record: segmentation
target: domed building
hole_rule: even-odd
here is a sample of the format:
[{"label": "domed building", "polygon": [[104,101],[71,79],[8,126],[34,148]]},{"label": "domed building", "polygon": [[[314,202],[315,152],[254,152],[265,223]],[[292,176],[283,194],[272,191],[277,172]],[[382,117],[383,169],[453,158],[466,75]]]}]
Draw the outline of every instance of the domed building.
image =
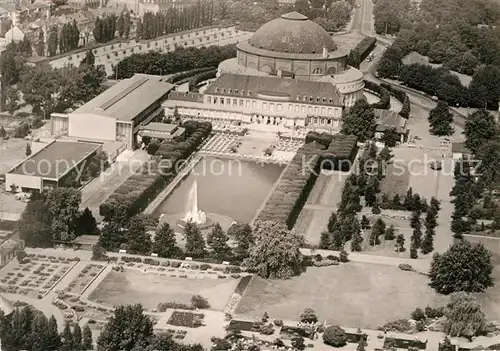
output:
[{"label": "domed building", "polygon": [[362,72],[347,65],[348,48],[340,44],[335,43],[331,35],[319,25],[298,12],[291,12],[269,22],[260,27],[248,41],[242,42],[237,45],[237,57],[223,62],[219,65],[219,75],[225,73],[231,73],[247,75],[291,77],[296,79],[324,81],[335,85],[343,97],[346,106],[352,106],[357,99],[362,97],[364,85]]},{"label": "domed building", "polygon": [[342,111],[344,107],[352,106],[356,100],[362,97],[364,85],[362,72],[347,65],[348,49],[333,40],[330,34],[317,24],[298,12],[291,12],[267,23],[257,30],[248,41],[237,43],[237,57],[225,61],[219,64],[217,78],[204,89],[203,93],[171,92],[167,101],[163,104],[166,115],[172,115],[176,108],[179,114],[205,120],[280,125],[291,127],[313,126],[336,131],[340,131]]}]

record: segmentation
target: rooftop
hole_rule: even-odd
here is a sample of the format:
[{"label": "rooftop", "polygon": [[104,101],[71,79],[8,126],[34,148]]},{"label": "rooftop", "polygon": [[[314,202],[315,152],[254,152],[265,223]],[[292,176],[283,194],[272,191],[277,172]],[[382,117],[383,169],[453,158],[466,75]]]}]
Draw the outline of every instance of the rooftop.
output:
[{"label": "rooftop", "polygon": [[465,145],[465,143],[461,142],[456,142],[452,143],[452,153],[458,153],[467,154],[471,154],[471,152]]},{"label": "rooftop", "polygon": [[145,126],[141,126],[140,130],[153,130],[165,133],[173,133],[176,129],[180,128],[175,124],[159,123],[153,122]]},{"label": "rooftop", "polygon": [[217,79],[206,89],[205,94],[234,96],[237,97],[247,97],[256,98],[260,95],[272,95],[278,97],[288,97],[287,101],[295,101],[310,104],[317,104],[339,106],[343,106],[342,97],[334,85],[324,82],[291,79],[285,78],[254,76],[250,76],[226,73],[222,75]]},{"label": "rooftop", "polygon": [[154,103],[167,95],[174,85],[139,75],[135,75],[128,79],[122,80],[71,113],[73,114],[88,113],[113,117],[123,121],[131,121]]},{"label": "rooftop", "polygon": [[248,43],[253,47],[271,51],[301,54],[321,54],[325,48],[328,52],[335,50],[336,46],[330,34],[318,24],[310,20],[305,16],[295,11],[282,15],[281,17],[268,22],[259,28],[253,35]]},{"label": "rooftop", "polygon": [[48,179],[58,179],[68,171],[76,166],[89,155],[98,149],[102,145],[98,144],[77,142],[70,142],[56,141],[43,148],[38,152],[34,154],[15,167],[8,173],[42,177]]}]

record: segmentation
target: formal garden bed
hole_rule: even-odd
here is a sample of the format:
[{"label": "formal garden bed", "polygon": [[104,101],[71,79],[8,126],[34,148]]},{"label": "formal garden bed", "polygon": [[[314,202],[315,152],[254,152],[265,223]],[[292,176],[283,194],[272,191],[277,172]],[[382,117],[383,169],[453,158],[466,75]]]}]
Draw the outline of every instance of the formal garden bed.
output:
[{"label": "formal garden bed", "polygon": [[76,294],[80,295],[85,289],[102,270],[106,266],[97,264],[89,264],[81,271],[77,278],[72,281],[64,291],[71,294]]},{"label": "formal garden bed", "polygon": [[54,256],[36,255],[29,255],[20,263],[3,268],[0,272],[1,291],[11,293],[16,293],[36,298],[40,298],[53,288],[56,283],[70,270],[77,260],[74,258],[59,258]]},{"label": "formal garden bed", "polygon": [[167,323],[171,325],[178,326],[186,327],[195,328],[199,327],[203,325],[204,314],[199,313],[187,312],[174,311]]}]

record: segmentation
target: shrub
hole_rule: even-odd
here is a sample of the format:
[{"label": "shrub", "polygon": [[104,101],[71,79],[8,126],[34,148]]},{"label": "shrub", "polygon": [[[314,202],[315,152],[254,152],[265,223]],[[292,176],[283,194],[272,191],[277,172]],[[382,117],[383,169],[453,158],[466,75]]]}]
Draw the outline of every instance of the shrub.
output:
[{"label": "shrub", "polygon": [[321,256],[323,255],[317,254],[314,256],[314,260],[319,261],[319,262],[322,261],[323,257]]},{"label": "shrub", "polygon": [[345,332],[341,327],[337,326],[330,326],[325,329],[325,330],[323,334],[323,340],[325,344],[336,347],[342,347],[346,345],[347,343],[347,337]]},{"label": "shrub", "polygon": [[279,319],[275,319],[274,321],[274,325],[278,327],[282,327],[284,325],[283,320]]},{"label": "shrub", "polygon": [[421,308],[416,308],[411,314],[411,318],[417,321],[425,320],[426,316],[424,312]]},{"label": "shrub", "polygon": [[310,308],[306,308],[303,312],[300,317],[300,321],[304,323],[316,323],[318,320],[317,316],[314,310]]},{"label": "shrub", "polygon": [[433,308],[429,306],[426,306],[425,309],[425,315],[429,318],[433,319],[434,318],[440,318],[440,317],[444,316],[444,307]]},{"label": "shrub", "polygon": [[181,262],[175,261],[174,261],[170,263],[170,266],[174,268],[179,268],[181,266]]},{"label": "shrub", "polygon": [[200,266],[200,270],[205,271],[211,268],[212,267],[208,264],[201,264]]},{"label": "shrub", "polygon": [[387,323],[381,327],[377,328],[380,330],[387,331],[392,331],[404,333],[409,331],[411,330],[411,326],[410,322],[406,319],[398,319],[400,320],[392,321]]},{"label": "shrub", "polygon": [[191,303],[193,307],[201,309],[206,309],[210,308],[210,303],[209,305],[208,300],[200,295],[193,295],[191,299]]},{"label": "shrub", "polygon": [[413,269],[411,265],[407,264],[399,264],[398,266],[401,270],[406,271],[413,271]]},{"label": "shrub", "polygon": [[269,323],[270,324],[264,324],[264,325],[260,327],[260,333],[264,335],[272,335],[274,332],[274,328],[273,324]]},{"label": "shrub", "polygon": [[417,332],[421,332],[425,331],[425,324],[424,320],[418,320],[416,323],[416,330]]}]

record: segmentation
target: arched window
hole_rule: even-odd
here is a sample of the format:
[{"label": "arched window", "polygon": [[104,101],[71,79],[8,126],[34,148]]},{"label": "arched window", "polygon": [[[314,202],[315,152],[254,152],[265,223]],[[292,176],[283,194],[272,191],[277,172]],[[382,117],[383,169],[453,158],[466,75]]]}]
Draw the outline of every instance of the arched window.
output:
[{"label": "arched window", "polygon": [[312,75],[313,74],[322,74],[323,72],[324,71],[320,68],[317,68],[313,69]]}]

